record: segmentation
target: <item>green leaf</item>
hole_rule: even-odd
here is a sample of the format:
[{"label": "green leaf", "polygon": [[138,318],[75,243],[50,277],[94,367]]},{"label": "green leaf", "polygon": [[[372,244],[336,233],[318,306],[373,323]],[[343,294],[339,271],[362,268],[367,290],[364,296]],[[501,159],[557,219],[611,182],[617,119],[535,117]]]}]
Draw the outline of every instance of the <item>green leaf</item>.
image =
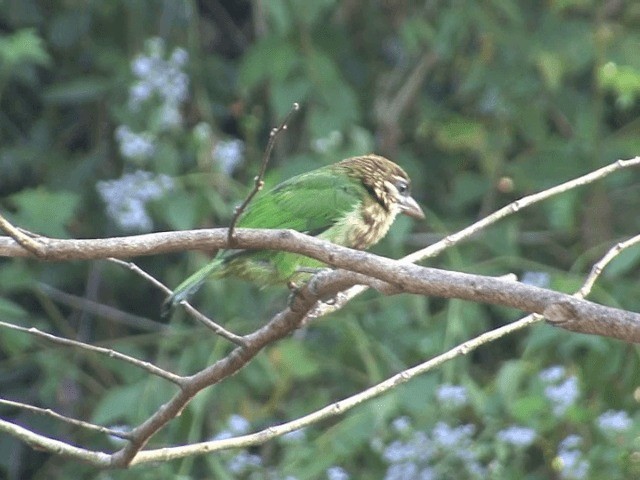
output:
[{"label": "green leaf", "polygon": [[26,189],[9,197],[10,202],[16,207],[17,211],[12,217],[18,226],[25,228],[44,235],[55,237],[66,237],[66,230],[64,226],[72,217],[80,201],[79,195],[66,191],[51,192],[42,188],[36,189]]},{"label": "green leaf", "polygon": [[607,265],[604,271],[604,276],[607,278],[618,278],[628,273],[633,270],[635,272],[640,261],[640,249],[636,245],[635,247],[627,249],[623,251]]},{"label": "green leaf", "polygon": [[302,379],[312,377],[320,370],[320,364],[311,356],[309,351],[298,340],[288,339],[281,342],[271,353],[271,358],[275,359],[283,374],[287,374],[295,378]]},{"label": "green leaf", "polygon": [[39,65],[48,65],[51,59],[45,49],[43,41],[36,33],[34,29],[24,29],[18,31],[11,35],[0,38],[0,62],[3,68],[9,70],[21,64],[27,63],[31,63]]},{"label": "green leaf", "polygon": [[564,72],[563,61],[560,56],[552,52],[544,51],[546,52],[540,52],[537,57],[537,62],[538,68],[548,88],[553,91],[558,90],[561,85],[562,79]]},{"label": "green leaf", "polygon": [[19,305],[7,299],[0,297],[0,318],[23,318],[27,316],[27,312]]},{"label": "green leaf", "polygon": [[463,118],[455,118],[441,125],[436,132],[436,141],[441,148],[451,152],[466,151],[481,152],[486,149],[487,141],[487,133],[483,124],[475,121]]},{"label": "green leaf", "polygon": [[111,83],[109,80],[95,76],[90,77],[88,76],[75,79],[68,82],[56,84],[45,90],[43,97],[46,102],[53,104],[79,104],[93,101],[103,96],[109,90]]},{"label": "green leaf", "polygon": [[267,37],[250,48],[243,58],[239,71],[238,83],[241,88],[250,90],[256,87],[263,81],[269,79],[277,83],[286,79],[294,69],[298,63],[299,54],[294,47],[284,40],[276,37]]},{"label": "green leaf", "polygon": [[525,424],[538,423],[539,419],[549,410],[548,403],[541,395],[530,395],[515,399],[510,403],[510,414],[518,421]]},{"label": "green leaf", "polygon": [[196,225],[198,208],[197,207],[197,199],[185,192],[174,192],[170,195],[167,195],[157,202],[162,208],[162,214],[172,229],[177,230],[186,230],[192,228]]},{"label": "green leaf", "polygon": [[92,422],[103,425],[107,425],[119,422],[132,422],[137,420],[137,407],[140,403],[140,398],[144,393],[143,389],[140,383],[118,387],[111,387],[102,398],[94,410],[92,416]]},{"label": "green leaf", "polygon": [[[3,328],[0,337],[0,349],[10,356],[20,353],[29,348],[34,342],[34,337],[25,333],[7,328]],[[0,319],[17,325],[24,326],[27,324],[28,316],[28,312],[24,310],[21,306],[7,299],[0,297]]]},{"label": "green leaf", "polygon": [[482,198],[490,187],[488,179],[484,176],[479,174],[469,172],[465,172],[457,175],[455,179],[453,192],[451,196],[451,205],[459,208],[463,208],[477,201]]}]

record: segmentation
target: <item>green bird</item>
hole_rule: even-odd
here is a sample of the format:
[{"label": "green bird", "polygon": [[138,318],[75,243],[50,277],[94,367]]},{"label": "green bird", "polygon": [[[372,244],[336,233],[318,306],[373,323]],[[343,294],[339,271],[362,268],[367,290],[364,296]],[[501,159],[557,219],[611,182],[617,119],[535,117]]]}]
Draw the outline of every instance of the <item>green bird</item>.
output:
[{"label": "green bird", "polygon": [[[381,156],[370,154],[351,158],[290,178],[269,190],[258,194],[236,223],[239,228],[294,229],[343,246],[358,249],[366,249],[380,241],[386,234],[398,214],[402,213],[414,218],[423,219],[425,214],[410,194],[410,179],[404,170],[391,161]],[[310,270],[324,266],[321,262],[302,255],[287,252],[271,251],[222,250],[212,261],[182,282],[163,304],[163,316],[167,315],[181,301],[189,298],[209,276],[216,278],[235,276],[263,286],[290,282],[298,275],[308,275]]]}]

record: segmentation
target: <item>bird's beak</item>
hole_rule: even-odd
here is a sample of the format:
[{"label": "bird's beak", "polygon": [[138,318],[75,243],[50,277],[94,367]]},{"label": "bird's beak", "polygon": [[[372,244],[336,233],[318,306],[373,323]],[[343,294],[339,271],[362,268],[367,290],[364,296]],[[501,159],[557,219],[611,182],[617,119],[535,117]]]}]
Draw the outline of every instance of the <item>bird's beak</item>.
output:
[{"label": "bird's beak", "polygon": [[413,218],[420,219],[425,219],[425,215],[423,211],[416,201],[416,200],[409,196],[406,196],[401,199],[399,203],[400,211],[402,213]]}]

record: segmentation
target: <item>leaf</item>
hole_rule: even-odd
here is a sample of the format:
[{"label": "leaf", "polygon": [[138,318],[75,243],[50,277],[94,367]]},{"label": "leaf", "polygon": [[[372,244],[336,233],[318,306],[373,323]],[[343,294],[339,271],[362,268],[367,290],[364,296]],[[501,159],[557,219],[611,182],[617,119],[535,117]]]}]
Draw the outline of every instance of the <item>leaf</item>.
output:
[{"label": "leaf", "polygon": [[107,425],[119,422],[132,422],[137,420],[137,407],[140,402],[140,398],[143,393],[143,389],[141,384],[138,383],[119,387],[111,387],[103,397],[94,410],[92,416],[92,422],[103,425]]},{"label": "leaf", "polygon": [[42,188],[26,189],[9,197],[10,202],[17,208],[17,212],[12,216],[15,222],[21,227],[45,235],[55,237],[62,237],[66,236],[65,224],[71,219],[79,203],[80,198],[77,194],[66,191],[51,192]]},{"label": "leaf", "polygon": [[284,373],[296,378],[302,379],[312,377],[320,370],[320,366],[317,360],[311,356],[308,350],[297,340],[288,339],[281,342],[272,352],[270,356],[277,364],[283,375]]},{"label": "leaf", "polygon": [[638,264],[640,261],[640,248],[637,246],[627,249],[623,251],[607,265],[603,275],[607,278],[618,278],[632,271],[636,271]]},{"label": "leaf", "polygon": [[290,74],[298,63],[298,52],[287,42],[279,38],[271,37],[267,37],[250,48],[243,58],[239,71],[238,83],[241,88],[250,90],[257,87],[263,80],[270,79],[277,83],[286,79]]},{"label": "leaf", "polygon": [[488,179],[484,176],[476,173],[466,172],[457,175],[455,179],[453,192],[451,196],[451,205],[457,208],[463,208],[481,199],[486,193],[490,187]]},{"label": "leaf", "polygon": [[487,138],[487,133],[482,123],[462,118],[456,118],[445,123],[440,127],[436,133],[436,141],[441,148],[451,152],[465,151],[480,152],[486,150]]},{"label": "leaf", "polygon": [[538,68],[548,88],[553,91],[558,90],[561,85],[564,72],[563,62],[560,56],[552,52],[544,51],[546,52],[540,52],[537,57],[537,62]]},{"label": "leaf", "polygon": [[548,403],[541,395],[530,395],[515,399],[510,403],[510,414],[518,421],[525,424],[537,423],[541,417],[544,418],[544,413],[548,411]]},{"label": "leaf", "polygon": [[51,59],[45,49],[42,39],[36,34],[34,29],[29,29],[20,30],[11,35],[0,38],[0,61],[5,69],[10,70],[21,64],[27,63],[31,63],[39,65],[48,65]]},{"label": "leaf", "polygon": [[164,218],[172,229],[177,230],[184,230],[195,227],[197,221],[196,214],[198,211],[196,198],[184,192],[174,192],[170,195],[167,195],[157,202],[162,208],[161,210]]},{"label": "leaf", "polygon": [[[3,328],[0,338],[0,349],[10,356],[18,354],[29,348],[34,342],[34,337],[22,332],[7,328]],[[23,326],[27,324],[28,314],[21,306],[9,300],[0,297],[0,319],[18,325]]]},{"label": "leaf", "polygon": [[103,96],[109,89],[111,85],[110,81],[104,78],[95,76],[86,76],[67,82],[56,84],[45,90],[43,97],[46,102],[53,104],[79,104],[89,102],[97,99]]}]

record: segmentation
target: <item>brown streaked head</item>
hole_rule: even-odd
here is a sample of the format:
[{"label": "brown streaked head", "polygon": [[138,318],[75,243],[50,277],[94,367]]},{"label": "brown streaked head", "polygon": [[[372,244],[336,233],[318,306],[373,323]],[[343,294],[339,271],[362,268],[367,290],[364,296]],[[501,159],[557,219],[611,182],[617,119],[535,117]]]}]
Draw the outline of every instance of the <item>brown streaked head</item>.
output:
[{"label": "brown streaked head", "polygon": [[367,155],[349,158],[336,165],[346,169],[349,175],[360,180],[378,203],[391,213],[401,213],[417,219],[424,219],[425,215],[421,208],[411,195],[410,190],[411,182],[409,177],[403,169],[393,162],[379,155],[371,154]]}]

